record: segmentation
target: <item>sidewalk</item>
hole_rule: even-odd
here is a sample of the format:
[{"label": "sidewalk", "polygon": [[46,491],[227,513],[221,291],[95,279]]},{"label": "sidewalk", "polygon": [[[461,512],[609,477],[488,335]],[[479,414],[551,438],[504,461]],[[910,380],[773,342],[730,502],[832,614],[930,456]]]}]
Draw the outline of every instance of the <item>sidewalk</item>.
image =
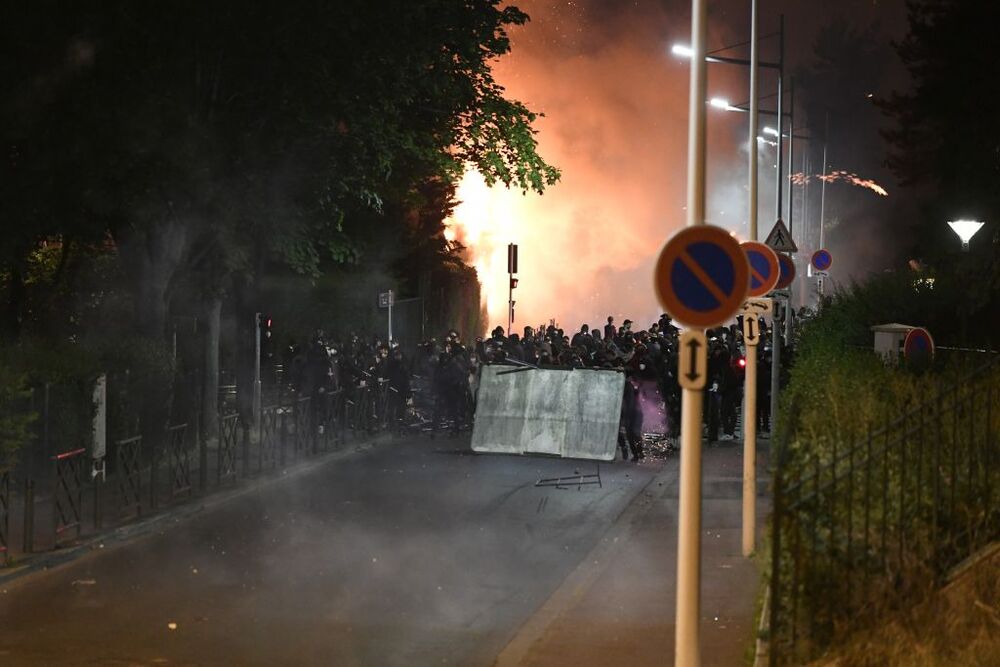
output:
[{"label": "sidewalk", "polygon": [[[603,538],[601,543],[514,637],[495,662],[497,666],[555,666],[661,665],[673,663],[674,639],[678,473],[679,457],[674,456]],[[703,448],[703,554],[701,644],[703,665],[735,666],[746,664],[755,635],[754,615],[761,577],[756,563],[741,556],[742,442],[719,442]],[[762,530],[767,514],[766,439],[758,451],[758,545],[762,544]]]}]

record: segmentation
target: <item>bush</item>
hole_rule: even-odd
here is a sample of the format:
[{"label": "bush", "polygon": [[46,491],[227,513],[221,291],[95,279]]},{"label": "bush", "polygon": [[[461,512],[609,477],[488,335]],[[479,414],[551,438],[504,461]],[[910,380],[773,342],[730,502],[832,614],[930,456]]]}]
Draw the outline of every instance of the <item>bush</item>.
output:
[{"label": "bush", "polygon": [[[93,414],[92,391],[93,383],[98,374],[99,364],[93,354],[71,342],[46,339],[28,338],[11,347],[4,349],[0,363],[5,370],[5,383],[11,400],[6,404],[9,418],[22,424],[23,428],[17,429],[19,436],[10,441],[7,451],[8,461],[12,461],[17,452],[35,443],[39,444],[34,457],[40,459],[55,453],[89,445]],[[44,433],[48,436],[49,451],[40,451]]]},{"label": "bush", "polygon": [[[894,321],[918,325],[905,300],[927,298],[922,307],[934,307],[927,294],[912,296],[913,287],[895,276],[881,276],[836,296],[816,318],[802,325],[796,359],[782,394],[776,444],[772,451],[782,482],[780,569],[780,591],[776,597],[780,619],[771,636],[781,655],[804,658],[817,655],[890,609],[905,609],[933,589],[941,574],[976,548],[1000,535],[1000,511],[989,494],[1000,482],[994,434],[1000,429],[1000,363],[993,355],[980,354],[962,359],[940,357],[928,368],[887,365],[872,352],[870,325]],[[924,312],[925,322],[945,317],[941,308]]]},{"label": "bush", "polygon": [[14,465],[18,451],[32,438],[31,426],[37,418],[37,413],[29,409],[28,402],[31,394],[24,375],[16,372],[6,364],[0,363],[0,473],[7,471]]}]

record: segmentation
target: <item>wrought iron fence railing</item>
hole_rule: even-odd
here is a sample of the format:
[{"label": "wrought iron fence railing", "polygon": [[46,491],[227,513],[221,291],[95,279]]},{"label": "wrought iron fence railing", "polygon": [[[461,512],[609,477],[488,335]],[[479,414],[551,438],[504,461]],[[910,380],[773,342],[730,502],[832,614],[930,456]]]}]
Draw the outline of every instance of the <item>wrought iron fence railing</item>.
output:
[{"label": "wrought iron fence railing", "polygon": [[164,506],[186,502],[247,477],[275,473],[291,462],[340,447],[350,439],[358,441],[395,425],[387,415],[388,383],[301,396],[286,386],[269,390],[257,424],[228,405],[221,405],[214,436],[208,437],[200,416],[200,377],[194,374],[175,380],[173,388],[156,394],[168,397],[169,419],[163,428],[143,428],[142,396],[136,396],[137,377],[108,377],[108,441],[105,467],[96,466],[92,447],[79,445],[79,432],[90,434],[90,388],[76,388],[81,405],[70,429],[59,424],[64,390],[48,386],[35,391],[25,408],[38,415],[36,440],[25,447],[19,464],[0,473],[0,567],[19,557],[67,545],[94,532],[144,516]]},{"label": "wrought iron fence railing", "polygon": [[871,621],[877,614],[910,603],[959,562],[1000,535],[1000,507],[995,498],[1000,479],[1000,448],[997,443],[1000,360],[994,359],[919,404],[905,406],[858,440],[845,444],[832,441],[805,451],[793,451],[785,444],[775,453],[774,496],[771,532],[770,664],[801,664],[821,655],[839,638]]}]

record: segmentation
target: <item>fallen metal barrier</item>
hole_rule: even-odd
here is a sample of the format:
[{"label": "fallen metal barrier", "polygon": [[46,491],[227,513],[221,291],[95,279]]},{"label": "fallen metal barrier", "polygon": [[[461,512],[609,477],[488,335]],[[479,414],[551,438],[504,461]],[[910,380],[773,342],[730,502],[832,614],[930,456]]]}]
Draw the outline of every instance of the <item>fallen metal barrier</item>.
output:
[{"label": "fallen metal barrier", "polygon": [[585,369],[546,369],[495,365],[483,367],[478,392],[471,448],[478,452],[543,455],[612,461],[616,453],[625,378],[620,371]]}]

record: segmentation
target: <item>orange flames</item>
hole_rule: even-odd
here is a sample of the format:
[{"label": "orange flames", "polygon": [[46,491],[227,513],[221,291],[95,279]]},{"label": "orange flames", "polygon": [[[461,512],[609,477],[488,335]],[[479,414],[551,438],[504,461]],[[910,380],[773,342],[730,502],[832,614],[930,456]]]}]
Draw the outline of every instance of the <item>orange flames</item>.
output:
[{"label": "orange flames", "polygon": [[506,320],[507,283],[506,244],[518,241],[524,211],[518,210],[518,202],[515,196],[523,198],[520,194],[500,186],[493,188],[487,186],[482,175],[474,170],[468,170],[457,187],[456,196],[458,203],[451,217],[446,220],[445,236],[449,240],[457,240],[467,248],[471,265],[476,269],[482,288],[483,298],[491,319],[491,324]]}]

